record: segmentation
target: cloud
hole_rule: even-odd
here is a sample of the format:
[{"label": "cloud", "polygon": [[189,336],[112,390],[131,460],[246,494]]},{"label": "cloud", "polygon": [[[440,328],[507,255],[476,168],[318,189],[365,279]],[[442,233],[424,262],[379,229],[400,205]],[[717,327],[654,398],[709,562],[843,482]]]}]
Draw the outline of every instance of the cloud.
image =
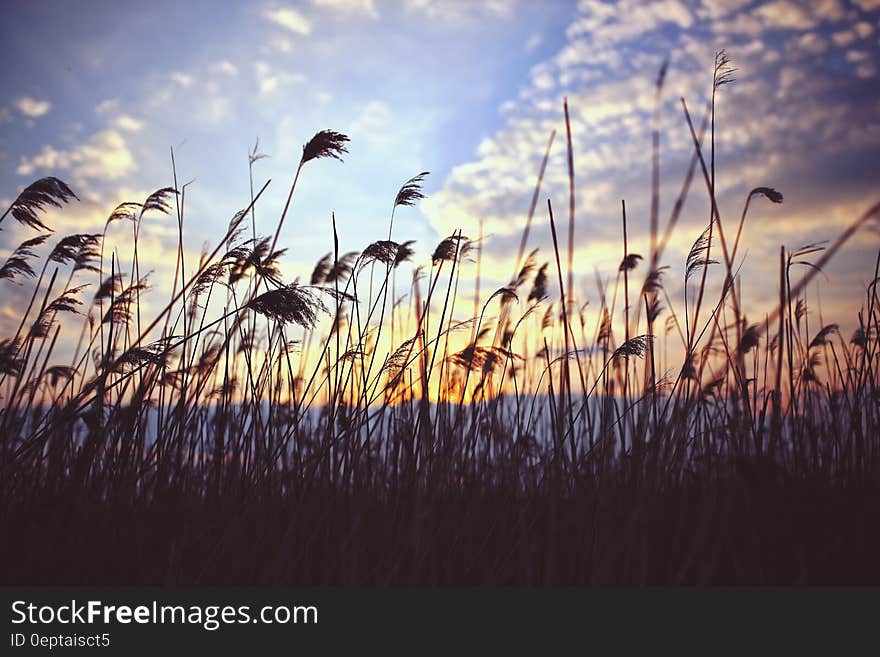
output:
[{"label": "cloud", "polygon": [[761,17],[765,26],[772,29],[791,29],[804,30],[811,29],[818,24],[819,16],[816,12],[809,12],[801,5],[789,0],[776,0],[758,7],[755,13]]},{"label": "cloud", "polygon": [[238,75],[238,68],[231,62],[227,60],[222,60],[215,63],[210,67],[212,71],[234,77]]},{"label": "cloud", "polygon": [[24,96],[15,100],[13,103],[16,108],[23,115],[30,118],[38,118],[48,113],[52,106],[50,102],[45,100],[38,100],[28,96]]},{"label": "cloud", "polygon": [[192,75],[185,73],[179,72],[175,72],[170,75],[171,79],[182,87],[187,88],[193,84],[194,80]]},{"label": "cloud", "polygon": [[297,34],[305,36],[311,34],[311,23],[306,17],[296,10],[288,7],[282,7],[268,10],[264,13],[264,17],[278,26]]},{"label": "cloud", "polygon": [[129,132],[138,132],[142,130],[144,126],[144,122],[128,115],[123,114],[117,117],[113,120],[113,125],[118,129]]},{"label": "cloud", "polygon": [[120,100],[117,98],[110,98],[102,101],[95,107],[95,112],[100,115],[115,113],[119,110],[120,104]]},{"label": "cloud", "polygon": [[856,24],[855,30],[860,38],[866,39],[873,34],[874,28],[871,24],[865,21],[862,21]]},{"label": "cloud", "polygon": [[832,34],[832,40],[835,46],[842,48],[849,46],[857,40],[857,36],[855,32],[851,30],[842,30]]},{"label": "cloud", "polygon": [[798,41],[798,45],[806,51],[815,54],[820,54],[826,51],[828,47],[828,43],[826,39],[814,32],[810,32],[803,35]]},{"label": "cloud", "polygon": [[375,6],[374,0],[312,0],[312,4],[320,8],[332,10],[343,14],[360,15],[365,15],[371,18],[378,18],[379,14]]},{"label": "cloud", "polygon": [[353,121],[350,126],[351,137],[374,141],[381,140],[384,134],[391,125],[393,120],[393,114],[391,108],[384,102],[377,100],[368,101],[360,113]]},{"label": "cloud", "polygon": [[587,36],[593,43],[608,46],[634,39],[665,24],[672,24],[684,29],[689,28],[693,25],[694,17],[689,7],[679,0],[660,0],[650,3],[645,3],[638,0],[623,0],[616,5],[608,4],[599,0],[585,0],[580,3],[579,8],[582,13],[567,29],[567,36],[571,39],[580,36]]},{"label": "cloud", "polygon": [[123,136],[116,130],[109,129],[93,134],[86,142],[70,149],[58,149],[46,144],[38,154],[30,158],[22,157],[15,173],[21,176],[30,176],[40,170],[48,172],[70,172],[77,180],[94,179],[117,180],[135,171],[137,166]]},{"label": "cloud", "polygon": [[531,53],[538,49],[543,42],[543,38],[541,34],[536,34],[531,35],[527,40],[524,47],[527,53]]},{"label": "cloud", "polygon": [[254,69],[256,74],[259,94],[262,96],[267,96],[273,94],[288,85],[305,83],[306,79],[304,75],[285,71],[278,71],[272,68],[271,65],[264,61],[257,61],[254,65]]},{"label": "cloud", "polygon": [[[498,285],[507,280],[510,255],[517,249],[540,163],[551,130],[557,131],[540,198],[552,200],[558,223],[567,222],[568,183],[562,98],[569,100],[576,181],[576,251],[582,275],[619,263],[620,200],[626,198],[632,251],[646,253],[650,197],[650,153],[655,74],[667,52],[673,54],[659,115],[661,134],[661,226],[669,215],[693,149],[678,99],[684,96],[696,121],[707,96],[706,80],[711,71],[714,42],[727,47],[738,70],[736,83],[723,89],[719,98],[716,144],[719,161],[717,189],[726,226],[734,222],[751,187],[777,186],[786,196],[785,205],[757,208],[745,242],[751,270],[743,274],[746,293],[761,294],[761,263],[772,262],[773,249],[834,237],[875,195],[868,164],[880,151],[879,94],[858,77],[876,76],[877,55],[865,43],[833,58],[827,54],[830,43],[855,42],[867,28],[851,27],[852,39],[835,36],[842,26],[818,26],[827,17],[843,16],[846,10],[839,2],[827,1],[815,12],[805,12],[799,4],[775,1],[761,5],[750,0],[731,10],[726,2],[695,10],[693,4],[583,0],[563,44],[554,55],[534,66],[519,92],[499,103],[503,125],[483,137],[469,161],[456,165],[441,186],[421,206],[439,235],[460,228],[472,235],[479,222],[490,236],[484,247],[484,273]],[[705,223],[706,185],[697,171],[683,214],[663,261],[678,267]],[[533,220],[530,247],[540,246],[544,258],[551,252],[545,204]],[[856,258],[840,264],[843,277],[858,278],[872,264]],[[842,58],[848,58],[851,71],[841,70]]]},{"label": "cloud", "polygon": [[467,0],[404,0],[404,6],[407,12],[424,14],[432,19],[455,24],[475,24],[486,17],[500,19],[510,19],[515,13],[516,0],[482,0],[478,2]]}]

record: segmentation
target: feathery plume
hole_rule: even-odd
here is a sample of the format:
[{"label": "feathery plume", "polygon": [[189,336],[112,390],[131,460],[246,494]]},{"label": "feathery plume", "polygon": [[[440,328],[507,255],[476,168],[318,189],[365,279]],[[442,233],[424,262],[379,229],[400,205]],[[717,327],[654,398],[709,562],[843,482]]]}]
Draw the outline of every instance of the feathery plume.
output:
[{"label": "feathery plume", "polygon": [[21,346],[19,340],[5,339],[0,341],[0,373],[10,376],[17,376],[23,362],[17,357]]},{"label": "feathery plume", "polygon": [[721,50],[716,53],[715,58],[713,80],[713,88],[716,90],[725,85],[735,81],[733,74],[737,69],[732,67],[730,59],[725,50]]},{"label": "feathery plume", "polygon": [[839,327],[837,323],[832,323],[823,327],[809,344],[809,349],[812,349],[816,347],[825,345],[829,340],[829,336],[833,333],[839,333]]},{"label": "feathery plume", "polygon": [[295,284],[291,284],[259,295],[246,305],[250,309],[285,324],[293,323],[306,328],[313,328],[317,322],[318,312],[328,312],[323,302],[308,289]]},{"label": "feathery plume", "polygon": [[426,198],[422,191],[422,185],[426,176],[430,173],[425,171],[411,178],[401,187],[396,196],[394,206],[414,206],[417,201]]},{"label": "feathery plume", "polygon": [[169,213],[171,209],[170,198],[180,194],[175,188],[167,187],[158,190],[149,195],[143,204],[140,213],[142,217],[146,211],[155,210],[165,214]]},{"label": "feathery plume", "polygon": [[324,283],[331,267],[332,253],[327,253],[317,262],[310,278],[310,285],[319,285]]},{"label": "feathery plume", "polygon": [[746,328],[741,337],[738,349],[741,354],[746,354],[759,344],[760,332],[761,327],[757,324],[752,324]]},{"label": "feathery plume", "polygon": [[105,228],[114,222],[123,220],[136,221],[137,215],[143,207],[141,203],[133,202],[124,202],[117,206],[108,217],[105,223]]},{"label": "feathery plume", "polygon": [[685,281],[689,280],[694,274],[699,272],[702,268],[712,264],[717,264],[717,261],[705,258],[710,246],[710,230],[712,226],[711,222],[694,243],[687,257]]},{"label": "feathery plume", "polygon": [[331,283],[337,280],[343,282],[351,273],[359,254],[355,251],[344,253],[329,269],[324,280],[325,283]]},{"label": "feathery plume", "polygon": [[536,258],[539,249],[536,248],[529,253],[517,276],[510,282],[509,287],[514,288],[518,288],[523,285],[534,270],[537,265]]},{"label": "feathery plume", "polygon": [[67,264],[71,262],[75,264],[75,271],[79,268],[90,269],[97,272],[89,263],[100,255],[97,250],[101,238],[101,234],[73,234],[61,239],[49,255],[49,260],[61,264]]},{"label": "feathery plume", "polygon": [[539,269],[535,277],[532,288],[528,296],[527,302],[535,301],[539,302],[547,297],[547,288],[548,278],[547,273],[549,262],[545,262]]},{"label": "feathery plume", "polygon": [[460,241],[469,239],[467,237],[456,234],[443,239],[435,249],[432,255],[432,263],[436,264],[443,261],[447,261],[455,259],[458,249],[458,245]]},{"label": "feathery plume", "polygon": [[612,358],[616,360],[620,358],[638,357],[643,358],[649,346],[653,340],[653,336],[647,335],[640,335],[633,337],[619,346],[613,354]]},{"label": "feathery plume", "polygon": [[362,268],[371,262],[377,261],[387,266],[392,265],[396,260],[400,246],[395,242],[391,240],[379,240],[370,244],[362,253],[360,268]]},{"label": "feathery plume", "polygon": [[41,235],[21,243],[12,253],[0,269],[0,279],[9,279],[16,283],[15,277],[20,275],[26,278],[33,278],[36,274],[28,261],[37,256],[33,249],[45,242],[47,236]]},{"label": "feathery plume", "polygon": [[34,182],[24,189],[0,218],[0,223],[7,214],[11,213],[14,219],[20,223],[33,228],[51,232],[51,229],[42,222],[38,215],[48,207],[60,208],[72,199],[79,200],[72,190],[60,179],[53,177],[45,177]]},{"label": "feathery plume", "polygon": [[752,189],[749,195],[749,198],[761,195],[765,197],[773,203],[778,204],[783,203],[783,195],[773,188],[767,187],[757,187]]},{"label": "feathery plume", "polygon": [[619,271],[629,271],[634,270],[637,266],[639,261],[643,259],[642,255],[635,253],[631,253],[626,255],[619,266]]},{"label": "feathery plume", "polygon": [[329,157],[342,161],[341,154],[348,153],[345,143],[350,141],[349,137],[343,134],[330,130],[323,130],[314,135],[303,147],[303,154],[301,160],[301,165],[314,159]]}]

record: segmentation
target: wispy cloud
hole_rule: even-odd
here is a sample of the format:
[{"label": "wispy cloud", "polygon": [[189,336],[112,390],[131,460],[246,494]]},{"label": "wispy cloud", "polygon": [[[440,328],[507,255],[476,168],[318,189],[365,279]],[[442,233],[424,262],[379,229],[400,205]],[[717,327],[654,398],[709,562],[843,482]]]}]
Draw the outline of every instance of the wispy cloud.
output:
[{"label": "wispy cloud", "polygon": [[13,104],[18,111],[23,115],[30,118],[37,118],[46,114],[50,111],[52,106],[50,101],[44,100],[38,100],[29,96],[22,96],[14,101]]},{"label": "wispy cloud", "polygon": [[90,136],[85,142],[68,149],[57,149],[50,145],[44,146],[39,153],[31,157],[22,157],[16,171],[19,176],[31,176],[37,172],[69,172],[76,181],[92,179],[117,180],[136,170],[137,166],[134,158],[122,134],[114,130],[104,130]]},{"label": "wispy cloud", "polygon": [[508,19],[514,15],[517,0],[483,0],[479,2],[472,2],[468,0],[404,0],[404,5],[407,11],[423,14],[433,19],[456,24],[477,23],[485,18]]},{"label": "wispy cloud", "polygon": [[303,35],[310,35],[312,28],[311,21],[301,13],[295,9],[288,7],[280,7],[266,10],[264,14],[265,18],[278,26],[296,34]]},{"label": "wispy cloud", "polygon": [[121,130],[129,132],[138,132],[142,130],[144,126],[144,122],[129,115],[123,114],[116,117],[113,121],[114,126]]},{"label": "wispy cloud", "polygon": [[317,7],[332,10],[340,13],[352,15],[364,15],[371,18],[378,18],[379,13],[376,8],[374,0],[312,0],[312,4]]}]

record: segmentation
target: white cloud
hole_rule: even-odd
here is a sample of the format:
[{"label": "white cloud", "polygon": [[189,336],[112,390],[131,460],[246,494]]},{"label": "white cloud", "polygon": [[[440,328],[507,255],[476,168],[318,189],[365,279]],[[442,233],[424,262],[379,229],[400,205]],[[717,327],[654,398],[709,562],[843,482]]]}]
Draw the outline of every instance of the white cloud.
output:
[{"label": "white cloud", "polygon": [[85,142],[70,149],[57,149],[50,145],[45,145],[39,153],[31,158],[23,157],[16,170],[17,175],[26,176],[34,174],[37,170],[54,171],[70,171],[77,179],[98,179],[117,180],[136,170],[137,166],[123,136],[117,130],[105,130],[94,134]]},{"label": "white cloud", "polygon": [[254,69],[256,74],[258,85],[259,95],[264,96],[271,95],[287,85],[306,82],[306,78],[302,74],[283,71],[280,72],[275,70],[265,61],[257,61],[254,65]]},{"label": "white cloud", "polygon": [[828,47],[828,44],[826,40],[815,32],[810,32],[805,34],[799,39],[798,44],[800,47],[808,52],[815,54],[820,54],[826,51]]},{"label": "white cloud", "polygon": [[302,14],[296,10],[288,7],[267,10],[264,14],[264,17],[279,26],[297,34],[304,35],[309,35],[311,32],[311,22]]},{"label": "white cloud", "polygon": [[868,38],[874,31],[874,27],[869,23],[865,21],[862,21],[855,25],[855,29],[859,36],[864,39]]},{"label": "white cloud", "polygon": [[113,98],[111,99],[106,99],[102,101],[97,105],[95,109],[96,113],[100,114],[104,114],[113,113],[117,111],[119,107],[120,103],[118,98]]},{"label": "white cloud", "polygon": [[744,13],[740,13],[713,23],[712,26],[713,31],[719,34],[731,34],[747,36],[753,38],[757,37],[762,33],[763,29],[761,21],[753,15]]},{"label": "white cloud", "polygon": [[131,132],[137,132],[143,129],[144,125],[143,121],[137,119],[129,115],[122,114],[114,119],[113,124],[115,127],[121,130]]},{"label": "white cloud", "polygon": [[212,65],[211,69],[216,72],[226,75],[234,77],[238,74],[238,68],[231,62],[227,60],[222,60]]},{"label": "white cloud", "polygon": [[703,5],[706,11],[705,12],[711,19],[716,20],[738,11],[750,4],[752,0],[703,0]]},{"label": "white cloud", "polygon": [[810,12],[802,5],[789,0],[776,0],[761,6],[754,11],[761,18],[765,26],[772,29],[793,29],[804,30],[811,29],[818,24],[819,18],[815,13]]},{"label": "white cloud", "polygon": [[361,136],[361,138],[371,139],[375,141],[392,124],[392,111],[390,107],[382,101],[376,100],[371,100],[366,104],[361,112],[351,124],[350,129],[352,136]]},{"label": "white cloud", "polygon": [[853,43],[857,38],[856,34],[850,30],[843,30],[832,34],[832,40],[837,47],[843,48]]},{"label": "white cloud", "polygon": [[15,100],[13,104],[21,114],[30,118],[37,118],[44,115],[50,111],[51,105],[50,101],[38,100],[28,96],[24,96]]},{"label": "white cloud", "polygon": [[360,14],[365,15],[371,18],[378,18],[379,14],[375,6],[374,0],[311,0],[315,6],[332,10],[340,13],[349,14]]},{"label": "white cloud", "polygon": [[532,53],[543,43],[543,39],[542,35],[536,33],[530,36],[527,40],[525,44],[525,51],[528,53]]},{"label": "white cloud", "polygon": [[479,1],[465,0],[404,0],[404,6],[407,11],[422,13],[433,19],[455,24],[472,24],[487,17],[506,19],[513,17],[517,0],[483,0]]},{"label": "white cloud", "polygon": [[179,72],[171,73],[170,78],[176,83],[185,88],[189,87],[193,84],[194,80],[192,75],[185,73]]}]

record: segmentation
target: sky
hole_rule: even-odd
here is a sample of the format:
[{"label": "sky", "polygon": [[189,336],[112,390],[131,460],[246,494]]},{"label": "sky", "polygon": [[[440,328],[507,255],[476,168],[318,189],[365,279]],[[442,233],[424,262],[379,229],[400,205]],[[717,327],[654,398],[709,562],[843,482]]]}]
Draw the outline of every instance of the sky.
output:
[{"label": "sky", "polygon": [[[427,260],[438,240],[458,229],[475,238],[482,223],[484,291],[509,279],[546,142],[557,131],[530,243],[547,260],[552,253],[544,201],[549,197],[565,225],[568,196],[563,99],[569,100],[576,186],[576,294],[596,303],[595,269],[611,277],[621,259],[620,200],[627,200],[630,252],[646,253],[651,179],[651,119],[657,70],[670,61],[658,120],[661,133],[661,227],[668,217],[693,150],[680,99],[700,118],[711,90],[713,55],[724,48],[736,69],[734,82],[720,89],[717,106],[716,160],[719,207],[727,233],[736,223],[749,189],[767,185],[784,193],[783,205],[755,201],[744,234],[743,297],[753,318],[773,308],[779,249],[834,238],[880,196],[880,0],[667,0],[649,1],[409,0],[323,0],[228,2],[4,2],[0,11],[5,60],[0,98],[0,204],[5,208],[24,186],[43,175],[65,180],[82,200],[46,216],[57,237],[73,232],[100,232],[110,211],[122,201],[141,201],[152,191],[172,184],[172,148],[179,183],[188,182],[184,233],[189,262],[222,237],[233,213],[249,204],[248,154],[257,142],[266,158],[254,163],[255,186],[272,180],[255,212],[259,234],[273,233],[304,143],[319,129],[334,129],[351,137],[344,163],[328,159],[308,163],[278,244],[288,249],[284,268],[290,279],[308,276],[314,263],[332,248],[331,213],[335,213],[342,251],[357,250],[386,235],[391,204],[402,182],[428,170],[423,203],[397,212],[394,239],[416,239],[419,260]],[[880,232],[866,229],[847,245],[819,280],[823,313],[851,327],[875,268]],[[684,257],[709,218],[706,189],[698,177],[664,260],[676,273],[668,288],[680,294]],[[177,239],[176,218],[150,215],[141,227],[141,270],[152,269],[159,285],[172,275]],[[0,280],[0,323],[14,325],[31,288]],[[0,228],[0,258],[35,232],[8,220]],[[113,239],[127,239],[129,228],[114,227]]]}]

